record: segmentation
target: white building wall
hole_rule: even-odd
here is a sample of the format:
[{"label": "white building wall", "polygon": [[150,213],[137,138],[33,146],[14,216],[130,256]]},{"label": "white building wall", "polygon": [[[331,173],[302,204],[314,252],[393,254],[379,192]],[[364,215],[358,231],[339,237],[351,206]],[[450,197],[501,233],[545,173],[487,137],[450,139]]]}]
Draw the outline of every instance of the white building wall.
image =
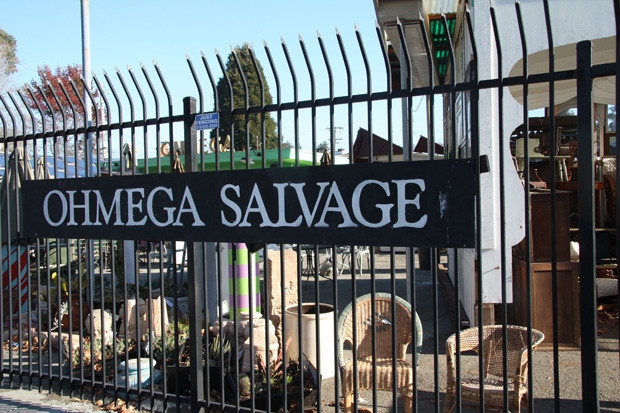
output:
[{"label": "white building wall", "polygon": [[[519,125],[523,123],[523,107],[514,100],[506,88],[503,101],[504,106],[502,115],[504,126],[501,137],[498,128],[499,115],[497,90],[485,90],[480,92],[479,107],[479,132],[481,153],[489,155],[491,172],[481,176],[482,257],[483,303],[501,303],[501,289],[500,188],[504,188],[506,200],[506,219],[504,223],[506,230],[506,265],[508,302],[512,302],[512,279],[511,248],[524,237],[524,192],[508,151],[510,134]],[[550,0],[550,7],[554,41],[556,46],[575,42],[585,39],[591,39],[613,35],[615,31],[613,4],[611,0]],[[478,80],[497,79],[497,56],[490,16],[490,0],[477,0],[470,6],[478,55]],[[523,57],[514,0],[493,0],[499,29],[503,60],[502,75],[507,77],[511,67]],[[527,52],[532,53],[548,48],[543,4],[540,0],[522,1],[520,5],[526,34]],[[460,293],[464,309],[470,320],[474,322],[476,305],[475,250],[457,250],[460,278]],[[499,182],[499,142],[502,138],[507,151],[504,155],[505,175],[503,183]],[[455,275],[454,268],[450,267],[453,280]],[[463,44],[456,44],[458,56],[458,48]]]}]

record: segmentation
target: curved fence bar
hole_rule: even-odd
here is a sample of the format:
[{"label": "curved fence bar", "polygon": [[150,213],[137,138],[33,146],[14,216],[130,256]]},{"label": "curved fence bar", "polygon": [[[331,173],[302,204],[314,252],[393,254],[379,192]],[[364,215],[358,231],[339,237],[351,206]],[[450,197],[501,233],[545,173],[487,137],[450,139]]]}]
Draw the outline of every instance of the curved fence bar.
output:
[{"label": "curved fence bar", "polygon": [[[618,360],[617,287],[618,179],[615,122],[617,56],[620,50],[611,22],[618,14],[616,2],[599,1],[596,8],[573,2],[575,16],[600,19],[601,24],[587,25],[545,0],[512,5],[460,2],[454,10],[435,10],[433,2],[408,3],[401,14],[379,0],[371,48],[357,25],[350,39],[337,29],[332,37],[317,32],[317,44],[304,42],[255,49],[247,42],[226,54],[201,55],[202,70],[186,54],[187,73],[165,73],[154,60],[152,69],[140,64],[141,75],[128,66],[129,82],[118,68],[113,76],[34,83],[0,94],[0,236],[2,268],[0,374],[3,386],[25,386],[43,391],[63,389],[74,396],[106,404],[120,400],[138,409],[154,411],[334,411],[370,408],[374,411],[455,411],[515,408],[515,400],[530,411],[596,410],[620,406],[608,368]],[[170,77],[183,78],[197,96],[175,96]],[[401,303],[417,316],[396,322]],[[367,313],[350,305],[370,293]],[[519,357],[518,378],[508,365]],[[476,354],[462,352],[473,341]],[[340,347],[341,332],[351,343]],[[509,384],[518,382],[518,396]]]}]

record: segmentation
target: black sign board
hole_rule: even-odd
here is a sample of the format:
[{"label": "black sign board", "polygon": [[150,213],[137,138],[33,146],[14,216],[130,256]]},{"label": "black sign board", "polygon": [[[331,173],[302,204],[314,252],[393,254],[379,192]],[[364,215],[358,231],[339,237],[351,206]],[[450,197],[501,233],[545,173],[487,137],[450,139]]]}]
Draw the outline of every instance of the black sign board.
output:
[{"label": "black sign board", "polygon": [[225,171],[29,181],[23,182],[24,232],[24,237],[57,238],[171,240],[260,243],[288,243],[449,247],[474,247],[475,226],[474,211],[474,167],[472,159],[458,160],[424,161]]}]

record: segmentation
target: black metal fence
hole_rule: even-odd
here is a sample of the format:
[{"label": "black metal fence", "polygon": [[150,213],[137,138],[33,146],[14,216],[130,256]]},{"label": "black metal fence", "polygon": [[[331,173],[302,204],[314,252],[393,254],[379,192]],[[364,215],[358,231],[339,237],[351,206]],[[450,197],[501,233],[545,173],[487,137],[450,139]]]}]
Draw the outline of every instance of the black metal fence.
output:
[{"label": "black metal fence", "polygon": [[[613,78],[619,70],[614,57],[601,64],[592,60],[592,39],[583,39],[573,50],[575,66],[556,70],[552,48],[544,71],[529,74],[528,51],[520,4],[515,7],[523,57],[520,73],[505,75],[502,44],[493,7],[490,11],[489,39],[475,40],[469,11],[421,19],[414,30],[399,21],[395,26],[402,53],[386,42],[382,27],[377,29],[377,55],[383,60],[383,86],[375,87],[369,48],[356,32],[357,50],[346,49],[340,32],[336,36],[340,56],[329,56],[322,36],[317,37],[323,61],[311,61],[301,38],[302,64],[292,59],[287,44],[282,42],[283,68],[267,45],[261,63],[252,49],[235,49],[226,62],[217,54],[220,80],[204,55],[199,66],[186,59],[199,99],[186,98],[180,112],[159,67],[93,77],[93,88],[81,95],[83,83],[20,90],[0,96],[4,155],[1,210],[3,291],[0,323],[4,340],[0,352],[4,384],[64,392],[94,400],[124,400],[149,410],[202,409],[301,410],[304,406],[321,411],[370,405],[374,410],[437,411],[476,403],[481,409],[510,406],[542,410],[617,408],[618,333],[617,318],[617,182],[615,136],[606,119],[595,126],[593,82]],[[24,238],[23,227],[32,214],[43,214],[22,203],[20,183],[27,180],[95,178],[112,182],[125,176],[158,174],[200,172],[205,182],[217,171],[264,168],[308,168],[344,164],[395,162],[407,169],[419,157],[432,160],[431,169],[462,157],[474,162],[476,249],[411,244],[402,238],[381,246],[369,235],[347,246],[336,245],[338,228],[326,230],[321,244],[305,245],[294,237],[279,245],[232,242],[222,233],[220,242],[172,241],[164,224],[159,237],[146,239],[137,229],[132,240],[65,238],[66,226],[59,226],[56,238]],[[528,96],[544,84],[549,108],[557,106],[554,89],[564,88],[563,80],[576,84],[576,117],[563,117],[551,110],[534,118],[528,109]],[[429,150],[414,154],[413,111],[424,100]],[[420,36],[429,79],[416,78],[413,46],[406,43],[411,29]],[[505,106],[510,94],[522,100],[522,124],[510,134]],[[476,43],[492,41],[498,76],[480,77],[489,61],[479,58]],[[216,113],[220,124],[209,132],[196,130],[196,114]],[[323,212],[345,215],[343,202],[332,192]],[[336,95],[331,59],[338,61],[345,92]],[[534,34],[553,40],[548,3],[542,2],[547,24]],[[260,196],[251,197],[246,214],[263,214]],[[329,123],[325,151],[314,150],[321,146],[319,119]],[[327,83],[327,95],[317,95],[317,77]],[[310,99],[299,99],[299,87],[308,86]],[[611,281],[612,294],[606,297],[599,292]],[[434,108],[443,105],[443,119],[435,119]],[[479,116],[483,112],[493,120],[489,129]],[[311,150],[301,150],[301,142],[309,135]],[[71,197],[71,211],[86,207]],[[87,106],[94,108],[91,122],[83,114]],[[109,221],[117,213],[102,206]],[[609,53],[620,51],[614,37]],[[579,257],[570,252],[579,243]],[[404,132],[393,133],[400,121]]]}]

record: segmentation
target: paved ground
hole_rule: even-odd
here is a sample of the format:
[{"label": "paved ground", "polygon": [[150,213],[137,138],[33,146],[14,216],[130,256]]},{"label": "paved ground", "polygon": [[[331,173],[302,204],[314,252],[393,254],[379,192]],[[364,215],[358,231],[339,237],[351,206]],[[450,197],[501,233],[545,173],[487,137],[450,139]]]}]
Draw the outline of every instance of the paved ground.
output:
[{"label": "paved ground", "polygon": [[[415,296],[417,310],[423,325],[424,337],[422,353],[418,370],[418,412],[436,411],[435,388],[440,392],[439,411],[443,408],[443,394],[445,390],[445,341],[455,329],[438,288],[437,307],[434,302],[433,280],[429,271],[416,270]],[[618,329],[617,318],[614,322],[604,322],[599,325],[600,334],[598,359],[599,363],[599,387],[602,412],[620,412]],[[87,402],[29,390],[0,389],[0,413],[16,411],[57,413],[64,412],[82,412],[101,411],[100,407]],[[579,351],[564,350],[559,353],[560,377],[560,412],[581,412],[581,360]],[[327,303],[333,304],[336,290],[338,308],[342,310],[352,299],[353,286],[350,273],[346,271],[334,282],[330,279],[309,280],[303,292],[304,301]],[[534,354],[535,409],[541,412],[554,411],[553,352],[537,350]],[[375,290],[389,292],[393,286],[399,295],[406,297],[405,254],[397,253],[392,260],[389,254],[376,254],[377,271],[374,280]],[[334,379],[323,380],[321,399],[321,411],[333,411],[339,400],[334,393]],[[390,393],[380,391],[377,397],[378,412],[389,413],[393,411],[392,397]],[[356,277],[357,296],[371,291],[372,279],[366,270],[362,275]],[[475,359],[463,358],[464,372],[478,370],[470,365]],[[368,405],[372,403],[373,396],[371,392],[362,392],[361,395]],[[439,356],[435,358],[435,348],[439,351]],[[437,319],[437,332],[434,326]],[[153,411],[162,411],[155,407]]]},{"label": "paved ground", "polygon": [[8,412],[41,413],[87,412],[102,411],[89,401],[83,401],[79,399],[58,396],[47,392],[41,393],[35,390],[7,389],[0,389],[0,413]]},{"label": "paved ground", "polygon": [[[433,281],[430,271],[422,271],[416,268],[416,307],[423,326],[424,336],[422,352],[418,368],[418,411],[423,412],[436,411],[435,385],[441,393],[439,411],[443,410],[443,399],[446,383],[445,341],[456,329],[447,310],[440,288],[438,293],[437,314],[433,313],[434,305]],[[618,319],[601,317],[599,327],[599,351],[598,355],[600,404],[602,412],[620,412],[620,353],[618,347]],[[581,395],[581,354],[579,350],[562,350],[559,354],[559,364],[560,412],[582,412]],[[543,412],[554,411],[553,351],[536,350],[534,354],[535,410]],[[380,254],[376,255],[377,269],[376,291],[390,291],[392,273],[383,268],[390,268],[390,254]],[[406,297],[405,270],[405,254],[395,254],[395,289],[399,295]],[[338,280],[337,284],[339,305],[341,309],[351,300],[351,276],[346,271]],[[335,401],[333,379],[324,383],[323,406],[330,410]],[[377,398],[378,412],[391,413],[393,409],[391,394],[380,392]],[[462,375],[468,374],[477,375],[477,356],[463,357]],[[329,280],[319,280],[321,302],[333,296],[333,283]],[[370,276],[365,272],[358,280],[358,295],[368,292],[370,285]],[[304,295],[305,299],[314,300],[315,284],[311,282]],[[373,396],[371,392],[362,392],[362,396],[370,405]],[[438,323],[437,333],[434,327],[435,316]],[[435,347],[440,356],[435,360]],[[463,410],[472,413],[478,410]]]}]

